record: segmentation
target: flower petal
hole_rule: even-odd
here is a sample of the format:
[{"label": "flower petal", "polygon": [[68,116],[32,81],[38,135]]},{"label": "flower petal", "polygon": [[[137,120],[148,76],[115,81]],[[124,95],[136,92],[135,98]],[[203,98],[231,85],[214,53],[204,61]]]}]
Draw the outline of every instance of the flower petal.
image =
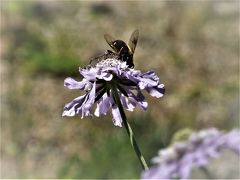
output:
[{"label": "flower petal", "polygon": [[136,106],[136,103],[130,103],[132,102],[128,100],[130,99],[126,97],[127,96],[121,95],[120,99],[123,106],[125,108],[129,111],[133,111]]},{"label": "flower petal", "polygon": [[86,67],[84,68],[80,68],[79,70],[81,75],[82,73],[83,77],[89,81],[95,81],[96,79],[97,74],[98,70],[97,68],[90,67]]},{"label": "flower petal", "polygon": [[102,79],[106,81],[108,81],[112,80],[113,76],[111,73],[107,72],[104,72],[97,76],[98,79]]},{"label": "flower petal", "polygon": [[112,121],[113,119],[113,124],[116,126],[122,127],[122,120],[121,115],[117,106],[115,104],[112,108],[112,113],[113,117]]},{"label": "flower petal", "polygon": [[91,110],[95,101],[95,93],[96,87],[95,89],[96,85],[96,83],[95,81],[91,90],[88,94],[88,98],[86,98],[86,102],[85,100],[82,107],[82,119],[83,117],[83,116],[87,116],[91,115]]},{"label": "flower petal", "polygon": [[86,95],[82,95],[84,96],[80,96],[76,98],[72,101],[69,103],[65,105],[64,110],[62,114],[62,116],[75,116],[76,114],[76,107],[77,105],[81,107],[86,97]]},{"label": "flower petal", "polygon": [[72,78],[69,77],[65,79],[64,82],[64,86],[69,88],[70,89],[84,89],[85,86],[88,85],[88,81],[85,80],[87,79],[83,79],[83,80],[79,82],[75,80]]},{"label": "flower petal", "polygon": [[111,102],[109,97],[108,97],[106,93],[102,96],[102,97],[97,104],[97,107],[94,113],[94,115],[98,117],[103,114],[104,115],[106,115],[107,112],[111,106]]},{"label": "flower petal", "polygon": [[144,96],[143,95],[139,90],[137,96],[135,95],[131,92],[130,91],[129,98],[129,102],[133,103],[131,104],[136,104],[142,108],[144,110],[146,110],[148,105],[148,104],[145,100]]},{"label": "flower petal", "polygon": [[165,92],[165,89],[163,84],[161,84],[159,85],[154,87],[150,87],[146,88],[147,91],[151,96],[159,98],[163,96]]}]

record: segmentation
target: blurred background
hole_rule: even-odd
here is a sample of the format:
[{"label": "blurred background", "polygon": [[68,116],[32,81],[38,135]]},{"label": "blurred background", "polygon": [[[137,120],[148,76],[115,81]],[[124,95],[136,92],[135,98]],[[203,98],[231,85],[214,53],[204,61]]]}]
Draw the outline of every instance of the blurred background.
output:
[{"label": "blurred background", "polygon": [[149,164],[152,157],[156,155],[158,150],[169,145],[175,132],[183,128],[190,128],[194,130],[210,127],[215,127],[226,130],[239,127],[239,1],[188,1],[184,2],[150,1],[146,2],[108,1],[48,1],[1,1],[1,109],[1,178],[139,178],[142,170],[128,139],[125,129],[114,126],[110,115],[98,118],[61,117],[62,111],[65,104],[83,93],[65,88],[63,84],[64,79],[69,76],[81,80],[77,69],[88,64],[90,58],[110,48],[103,38],[103,33],[108,33],[127,42],[133,30],[139,29],[140,35],[134,58],[135,68],[145,72],[153,69],[160,77],[166,88],[165,97],[158,99],[145,95],[150,106],[146,112],[137,109],[132,113],[127,112],[127,117],[134,131],[139,145],[145,158]]}]

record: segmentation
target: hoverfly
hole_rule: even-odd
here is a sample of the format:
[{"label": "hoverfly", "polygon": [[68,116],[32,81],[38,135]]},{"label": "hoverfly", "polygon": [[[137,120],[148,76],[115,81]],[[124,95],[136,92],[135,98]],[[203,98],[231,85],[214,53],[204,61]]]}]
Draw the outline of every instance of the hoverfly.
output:
[{"label": "hoverfly", "polygon": [[110,58],[115,58],[122,61],[126,62],[127,65],[131,68],[135,67],[134,66],[133,61],[133,55],[135,51],[138,40],[139,35],[139,31],[137,30],[136,30],[131,34],[128,44],[128,46],[124,41],[120,40],[115,40],[111,35],[107,34],[104,35],[104,37],[106,41],[113,50],[114,51],[108,50],[104,53],[104,54],[93,59],[92,59],[90,63],[92,64],[92,62],[96,61],[98,62],[105,59]]}]

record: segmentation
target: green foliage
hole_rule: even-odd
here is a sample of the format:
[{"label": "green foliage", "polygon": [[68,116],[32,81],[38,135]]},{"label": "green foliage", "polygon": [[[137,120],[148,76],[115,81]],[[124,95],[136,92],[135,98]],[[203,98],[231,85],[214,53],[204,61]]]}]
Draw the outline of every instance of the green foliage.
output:
[{"label": "green foliage", "polygon": [[[139,172],[141,171],[141,167],[133,151],[124,129],[116,131],[112,136],[102,134],[95,143],[92,148],[90,152],[90,157],[88,158],[82,157],[81,153],[79,154],[75,154],[66,159],[65,162],[59,171],[58,178],[72,178],[76,179],[83,178],[89,178],[94,179],[99,178],[103,179],[122,178],[126,179],[127,178],[134,178],[134,179],[139,177]],[[77,170],[75,171],[71,170],[74,168]],[[121,173],[118,172],[121,171]]]},{"label": "green foliage", "polygon": [[52,75],[64,77],[69,76],[77,76],[79,70],[75,67],[77,67],[81,66],[79,62],[75,59],[70,59],[69,57],[65,57],[60,55],[54,55],[46,53],[38,53],[34,54],[30,54],[28,62],[27,60],[23,62],[23,71],[26,71],[27,73],[41,75],[39,74],[45,73],[52,74]]},{"label": "green foliage", "polygon": [[[24,13],[20,20],[20,24],[12,25],[11,29],[5,28],[3,32],[6,36],[10,36],[12,40],[9,44],[9,51],[5,53],[5,58],[9,60],[9,62],[16,64],[21,71],[27,75],[41,75],[45,73],[50,74],[54,76],[76,76],[78,73],[78,67],[82,65],[82,61],[70,47],[71,39],[65,39],[68,37],[65,32],[56,32],[52,35],[56,42],[52,42],[41,29],[42,24],[40,20],[36,19],[39,24],[34,25],[30,24],[25,24],[22,22],[26,20],[30,20],[40,17],[34,13],[33,8],[43,8],[44,11],[44,6],[35,7],[35,4],[29,3],[31,4],[20,3],[18,9],[19,13]],[[12,3],[10,7],[14,6]]]}]

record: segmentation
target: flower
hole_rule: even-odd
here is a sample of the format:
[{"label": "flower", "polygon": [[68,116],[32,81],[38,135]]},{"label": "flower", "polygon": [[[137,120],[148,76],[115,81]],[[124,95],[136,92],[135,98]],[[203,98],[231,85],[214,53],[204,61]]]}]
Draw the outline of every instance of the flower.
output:
[{"label": "flower", "polygon": [[65,105],[64,110],[62,116],[71,116],[80,115],[82,119],[85,116],[92,116],[93,112],[94,105],[96,102],[96,108],[93,114],[98,117],[101,115],[106,115],[109,109],[112,108],[113,125],[122,127],[122,118],[118,108],[112,94],[113,88],[116,88],[122,104],[124,108],[132,112],[137,105],[144,110],[146,110],[148,105],[141,91],[142,90],[146,90],[151,96],[159,98],[162,97],[165,91],[164,85],[160,83],[159,77],[153,71],[149,71],[145,73],[141,73],[140,71],[127,67],[126,63],[115,59],[106,59],[101,61],[94,67],[90,65],[84,68],[80,68],[80,73],[83,77],[82,81],[79,82],[69,77],[64,80],[64,85],[70,89],[76,89],[83,90],[87,93],[78,97],[69,103]]},{"label": "flower", "polygon": [[158,156],[153,158],[152,160],[155,166],[146,171],[142,173],[142,179],[172,179],[176,178],[181,179],[185,179],[189,178],[192,168],[197,167],[202,167],[207,165],[210,158],[214,158],[219,157],[221,150],[228,149],[240,155],[240,130],[235,129],[230,132],[226,134],[223,133],[214,128],[202,130],[198,133],[192,134],[187,141],[175,143],[171,147],[159,151]]}]

